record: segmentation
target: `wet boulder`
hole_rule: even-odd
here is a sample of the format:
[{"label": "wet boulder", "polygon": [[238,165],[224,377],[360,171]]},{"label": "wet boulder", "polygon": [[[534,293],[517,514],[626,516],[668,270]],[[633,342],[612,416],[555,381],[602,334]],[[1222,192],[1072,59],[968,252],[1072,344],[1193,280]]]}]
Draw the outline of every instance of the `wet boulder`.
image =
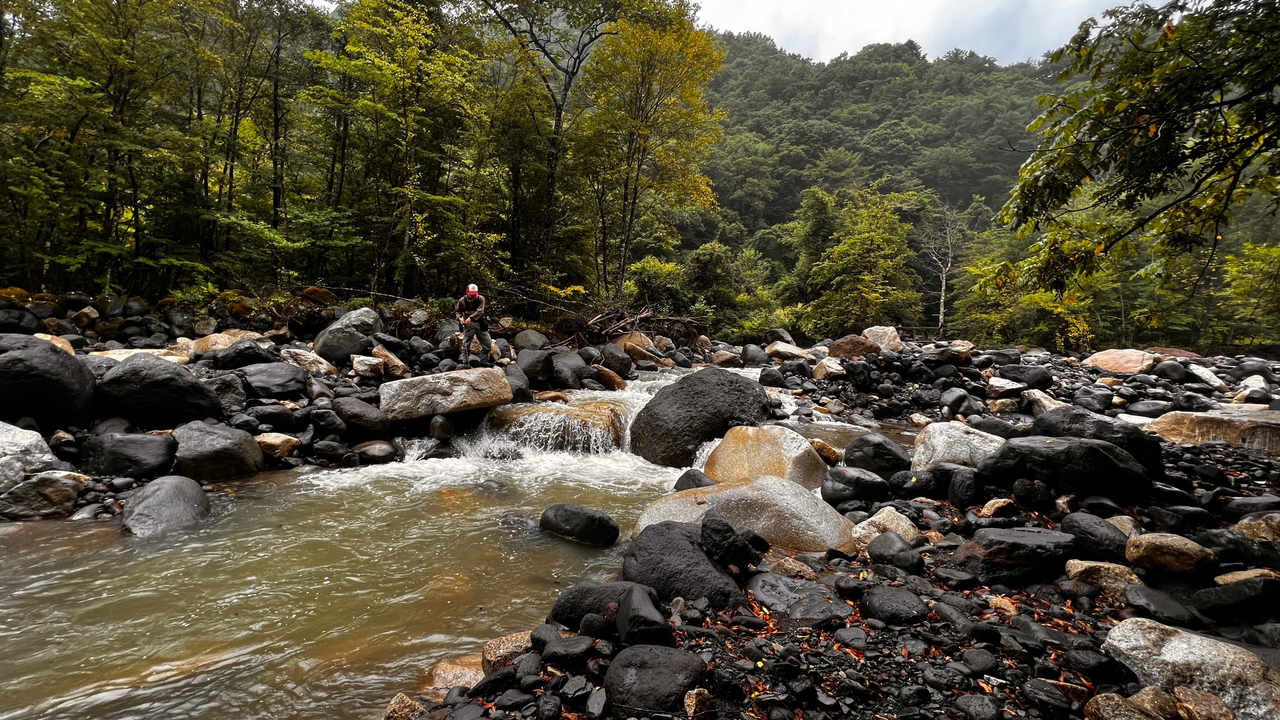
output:
[{"label": "wet boulder", "polygon": [[664,601],[678,597],[693,600],[705,597],[716,609],[728,609],[746,604],[746,598],[735,582],[724,570],[709,559],[699,544],[701,529],[695,524],[664,521],[644,528],[633,540],[625,553],[620,578],[652,587]]},{"label": "wet boulder", "polygon": [[556,371],[554,353],[549,350],[542,350],[526,349],[520,351],[516,360],[516,364],[519,368],[531,382],[543,385],[550,383],[556,378]]},{"label": "wet boulder", "polygon": [[955,565],[974,574],[982,584],[1013,583],[1036,577],[1050,577],[1061,571],[1062,560],[1073,549],[1074,537],[1070,534],[1039,528],[1012,528],[1008,529],[984,528],[975,532],[973,538],[961,546],[955,556]]},{"label": "wet boulder", "polygon": [[529,378],[517,364],[511,363],[503,369],[504,374],[512,393],[512,403],[532,403],[536,401],[532,391]]},{"label": "wet boulder", "polygon": [[[53,468],[56,461],[51,450],[39,433],[0,421],[0,461],[20,478],[25,473],[32,473]],[[0,483],[7,477],[0,472]]]},{"label": "wet boulder", "polygon": [[78,495],[89,481],[88,477],[74,472],[56,471],[46,471],[20,482],[0,495],[0,518],[11,520],[27,520],[66,517],[72,515]]},{"label": "wet boulder", "polygon": [[141,537],[151,537],[198,522],[210,514],[211,505],[200,484],[191,478],[172,475],[159,478],[145,485],[127,499],[122,518],[123,526],[135,535]]},{"label": "wet boulder", "polygon": [[1136,618],[1123,621],[1108,633],[1102,650],[1129,668],[1142,684],[1171,692],[1180,686],[1215,695],[1225,703],[1238,720],[1272,720],[1280,715],[1280,672],[1249,651],[1219,640],[1164,625],[1153,620]]},{"label": "wet boulder", "polygon": [[911,461],[907,452],[894,441],[878,433],[870,433],[856,438],[848,444],[845,450],[845,462],[847,466],[861,468],[875,473],[886,480],[897,472],[910,469]]},{"label": "wet boulder", "polygon": [[827,472],[826,464],[805,438],[793,430],[777,425],[754,427],[741,426],[730,428],[721,442],[709,456],[705,468],[706,474],[717,482],[748,481],[766,475],[784,478],[810,489],[820,487]]},{"label": "wet boulder", "polygon": [[633,588],[637,588],[649,595],[651,602],[657,602],[657,593],[651,588],[641,584],[624,581],[615,581],[602,584],[591,579],[576,584],[561,592],[551,611],[551,619],[567,627],[578,628],[584,617],[590,614],[605,615],[610,604],[621,603],[623,599]]},{"label": "wet boulder", "polygon": [[602,511],[579,504],[561,503],[549,507],[542,513],[539,524],[542,529],[555,535],[587,544],[608,547],[615,543],[619,535],[618,524],[607,514]]},{"label": "wet boulder", "polygon": [[1005,442],[1004,438],[977,430],[963,423],[954,421],[942,423],[932,423],[916,436],[915,454],[910,467],[915,471],[928,470],[941,463],[949,463],[968,466],[976,466],[999,450]]},{"label": "wet boulder", "polygon": [[694,488],[707,487],[713,486],[717,483],[705,473],[695,468],[690,468],[683,473],[677,480],[672,490],[677,492]]},{"label": "wet boulder", "polygon": [[45,326],[39,317],[21,304],[16,302],[0,299],[0,333],[31,335],[45,330]]},{"label": "wet boulder", "polygon": [[1111,349],[1095,353],[1082,361],[1082,365],[1096,367],[1109,372],[1134,374],[1145,373],[1153,368],[1156,363],[1156,355],[1140,350],[1134,349]]},{"label": "wet boulder", "polygon": [[821,495],[823,500],[835,507],[847,501],[858,500],[876,502],[888,499],[891,489],[887,480],[867,469],[852,467],[833,467],[827,471],[821,486]]},{"label": "wet boulder", "polygon": [[171,434],[177,443],[173,472],[193,479],[200,483],[208,483],[257,473],[264,469],[264,458],[260,446],[248,432],[222,425],[209,425],[195,420],[175,428]]},{"label": "wet boulder", "polygon": [[610,703],[617,707],[649,712],[683,713],[686,694],[698,687],[708,685],[712,679],[711,667],[698,656],[680,649],[653,645],[636,645],[624,649],[615,656],[604,677],[604,688]]},{"label": "wet boulder", "polygon": [[412,378],[385,383],[379,387],[380,408],[390,421],[407,421],[443,414],[494,407],[512,402],[512,389],[503,371],[498,368],[477,368]]},{"label": "wet boulder", "polygon": [[92,418],[95,376],[85,365],[50,342],[27,335],[0,334],[0,419],[12,421],[24,417],[34,418],[47,432],[70,426],[85,426]]},{"label": "wet boulder", "polygon": [[186,421],[222,417],[221,402],[213,389],[200,382],[184,367],[149,354],[141,353],[129,357],[108,371],[97,385],[96,402],[100,415],[117,415],[126,417],[140,427],[170,428]]},{"label": "wet boulder", "polygon": [[624,379],[629,378],[634,368],[634,362],[624,349],[613,343],[609,343],[600,347],[601,357],[600,364]]},{"label": "wet boulder", "polygon": [[912,624],[925,618],[928,614],[928,608],[918,595],[905,587],[875,587],[866,591],[858,602],[864,617],[877,619],[889,624]]},{"label": "wet boulder", "polygon": [[295,365],[285,362],[271,362],[245,366],[241,369],[247,383],[257,397],[274,398],[283,398],[300,396],[304,392],[308,376],[305,370]]},{"label": "wet boulder", "polygon": [[1099,495],[1122,501],[1142,500],[1149,492],[1152,482],[1145,468],[1124,450],[1109,442],[1087,438],[1030,436],[1007,440],[998,450],[979,465],[978,470],[989,482],[1000,487],[1010,488],[1019,477],[1042,481],[1058,494]]},{"label": "wet boulder", "polygon": [[357,398],[349,397],[333,399],[332,408],[346,427],[347,431],[355,438],[378,438],[386,435],[390,426],[390,422],[387,416],[378,408]]},{"label": "wet boulder", "polygon": [[221,369],[236,369],[257,364],[274,363],[279,359],[257,342],[246,338],[235,342],[230,346],[214,353],[213,361],[215,366]]},{"label": "wet boulder", "polygon": [[1086,558],[1111,562],[1119,562],[1125,560],[1125,549],[1128,538],[1116,526],[1102,518],[1088,513],[1077,512],[1066,515],[1059,524],[1061,530],[1075,537],[1075,547],[1079,555]]},{"label": "wet boulder", "polygon": [[1032,434],[1049,437],[1069,437],[1090,438],[1109,442],[1126,451],[1145,468],[1154,479],[1164,475],[1162,452],[1159,440],[1130,423],[1093,412],[1080,407],[1067,406],[1051,410],[1036,417],[1032,427]]},{"label": "wet boulder", "polygon": [[365,354],[371,349],[372,341],[368,337],[382,330],[382,323],[377,313],[369,308],[362,308],[345,314],[318,334],[313,344],[314,353],[336,366],[341,367],[349,364],[351,355]]},{"label": "wet boulder", "polygon": [[542,350],[546,348],[550,345],[550,340],[543,334],[535,330],[529,329],[521,332],[516,335],[513,341],[512,346],[519,352],[527,349],[532,350]]},{"label": "wet boulder", "polygon": [[692,466],[695,452],[706,441],[721,437],[733,425],[757,425],[769,418],[769,400],[763,388],[757,383],[723,369],[710,368],[689,375],[659,391],[636,416],[631,427],[631,450],[652,463],[673,467]]},{"label": "wet boulder", "polygon": [[177,443],[171,436],[163,435],[109,433],[92,437],[81,445],[80,467],[85,471],[95,475],[138,478],[157,477],[166,473],[172,466],[176,452]]},{"label": "wet boulder", "polygon": [[805,552],[823,552],[830,548],[848,548],[853,530],[853,524],[820,498],[799,485],[781,478],[766,476],[752,480],[721,483],[709,487],[688,489],[659,498],[644,509],[637,520],[633,538],[651,526],[666,521],[697,523],[713,508],[735,527],[752,529],[776,547]]}]

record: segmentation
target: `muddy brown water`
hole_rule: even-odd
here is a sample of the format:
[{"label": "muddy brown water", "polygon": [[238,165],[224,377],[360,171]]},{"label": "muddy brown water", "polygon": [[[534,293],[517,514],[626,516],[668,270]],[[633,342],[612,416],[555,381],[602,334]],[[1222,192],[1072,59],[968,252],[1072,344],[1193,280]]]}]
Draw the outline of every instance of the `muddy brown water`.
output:
[{"label": "muddy brown water", "polygon": [[[417,691],[426,669],[438,661],[476,653],[487,639],[539,625],[562,589],[585,578],[604,579],[618,571],[625,544],[602,550],[560,541],[503,519],[508,513],[535,519],[551,503],[576,502],[603,509],[618,521],[625,537],[644,506],[667,492],[682,470],[655,466],[629,453],[577,454],[514,446],[509,438],[478,437],[469,441],[464,456],[349,470],[269,473],[229,485],[216,496],[214,518],[198,526],[148,540],[122,534],[117,522],[47,522],[0,524],[0,720],[266,719],[319,717],[354,720],[375,717],[395,693]],[[672,375],[653,375],[618,394],[580,393],[575,402],[608,399],[631,417]],[[823,422],[806,429],[834,444],[863,430]]]}]

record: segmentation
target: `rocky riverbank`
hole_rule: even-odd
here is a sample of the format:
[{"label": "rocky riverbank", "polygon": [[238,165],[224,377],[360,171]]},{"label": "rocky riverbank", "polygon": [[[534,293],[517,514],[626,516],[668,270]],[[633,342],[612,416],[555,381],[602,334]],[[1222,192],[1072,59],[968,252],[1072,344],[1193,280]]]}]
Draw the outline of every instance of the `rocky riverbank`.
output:
[{"label": "rocky riverbank", "polygon": [[[78,296],[8,300],[0,310],[0,503],[6,520],[67,517],[119,522],[136,535],[152,535],[202,520],[214,484],[272,467],[344,467],[450,454],[453,437],[483,425],[514,434],[534,422],[559,422],[549,441],[582,452],[625,446],[655,464],[687,468],[716,441],[702,471],[690,470],[629,529],[588,508],[558,505],[542,518],[547,532],[599,545],[630,537],[618,582],[575,584],[548,612],[549,625],[487,646],[480,671],[439,669],[436,693],[396,699],[388,717],[612,717],[1191,718],[1280,716],[1280,682],[1273,669],[1280,640],[1280,508],[1275,399],[1276,365],[1260,358],[1202,358],[1170,349],[1109,351],[1082,358],[1025,349],[979,349],[964,341],[913,344],[884,327],[802,349],[778,329],[758,345],[731,346],[701,338],[684,345],[635,333],[574,351],[529,330],[498,341],[495,354],[460,366],[456,327],[404,309],[342,311],[311,290],[297,298],[300,322],[281,323],[222,304],[203,317]],[[612,408],[562,404],[576,390],[621,389],[637,370],[695,366],[760,367],[759,379],[715,368],[694,373],[659,391],[628,428]],[[791,428],[814,419],[874,427],[878,419],[914,423],[920,431],[910,450],[872,432],[841,448],[803,438]]]}]

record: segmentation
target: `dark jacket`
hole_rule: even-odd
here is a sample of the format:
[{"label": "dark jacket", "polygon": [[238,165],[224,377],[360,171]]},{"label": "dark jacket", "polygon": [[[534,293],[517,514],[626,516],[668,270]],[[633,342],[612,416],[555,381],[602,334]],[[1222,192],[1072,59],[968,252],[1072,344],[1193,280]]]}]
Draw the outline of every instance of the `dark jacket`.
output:
[{"label": "dark jacket", "polygon": [[461,322],[471,318],[473,324],[479,329],[484,330],[487,324],[484,319],[485,299],[483,295],[478,294],[473,298],[469,295],[465,295],[459,299],[455,305],[455,317]]}]

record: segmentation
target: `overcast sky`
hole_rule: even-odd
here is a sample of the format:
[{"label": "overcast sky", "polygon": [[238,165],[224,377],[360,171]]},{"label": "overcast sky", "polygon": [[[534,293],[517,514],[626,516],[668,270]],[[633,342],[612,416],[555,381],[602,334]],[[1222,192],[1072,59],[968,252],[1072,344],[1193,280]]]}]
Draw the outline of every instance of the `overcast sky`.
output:
[{"label": "overcast sky", "polygon": [[771,36],[781,48],[823,62],[845,51],[852,55],[867,44],[916,40],[931,59],[958,47],[996,58],[1002,65],[1036,58],[1066,42],[1084,19],[1099,15],[1103,10],[1122,4],[1124,0],[698,0],[701,5],[700,20],[716,29],[736,32],[758,32]]}]

